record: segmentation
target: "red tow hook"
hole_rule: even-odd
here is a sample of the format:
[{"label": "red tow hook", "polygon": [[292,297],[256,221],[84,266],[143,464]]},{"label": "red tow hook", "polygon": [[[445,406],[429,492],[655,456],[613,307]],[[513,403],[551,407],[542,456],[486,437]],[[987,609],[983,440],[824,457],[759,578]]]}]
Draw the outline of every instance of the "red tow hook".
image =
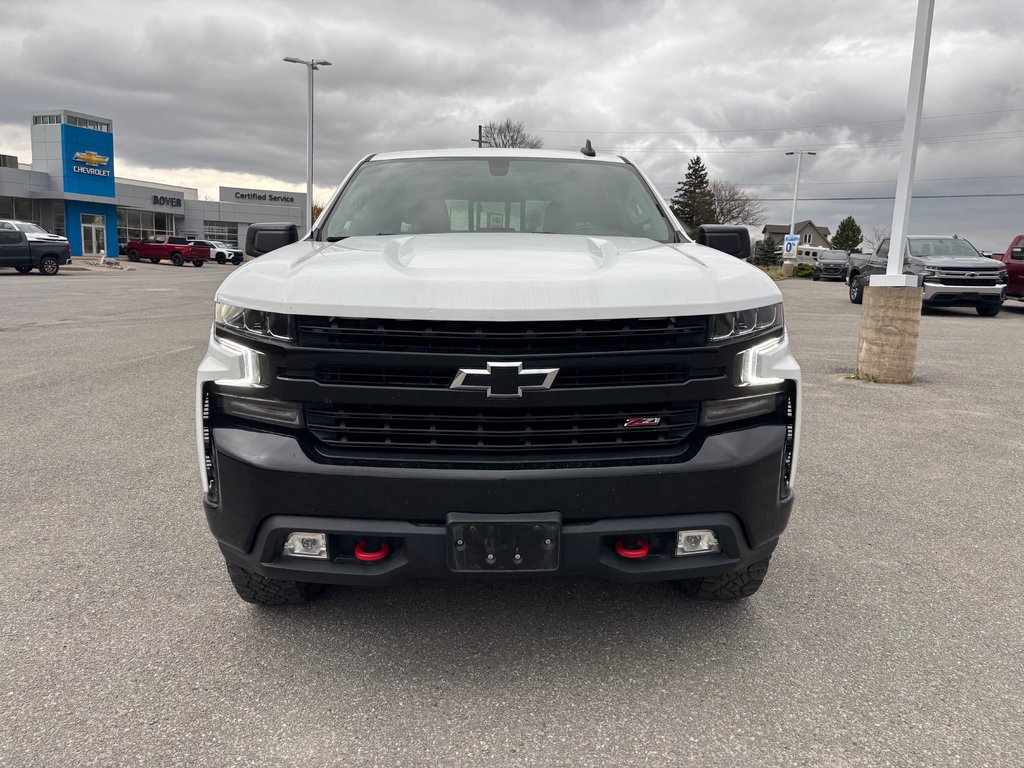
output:
[{"label": "red tow hook", "polygon": [[631,559],[641,559],[647,557],[649,553],[649,545],[646,538],[636,537],[626,537],[631,540],[628,547],[621,538],[615,541],[615,551],[620,557]]},{"label": "red tow hook", "polygon": [[366,539],[361,539],[356,544],[354,550],[354,555],[358,560],[366,562],[373,562],[381,560],[387,557],[390,551],[390,547],[386,541],[379,542],[379,548],[375,550],[369,550]]}]

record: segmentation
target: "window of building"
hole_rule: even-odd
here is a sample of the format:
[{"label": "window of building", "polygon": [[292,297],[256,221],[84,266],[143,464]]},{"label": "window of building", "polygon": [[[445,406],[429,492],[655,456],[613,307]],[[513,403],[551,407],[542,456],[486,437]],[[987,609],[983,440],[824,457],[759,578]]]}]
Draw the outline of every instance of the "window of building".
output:
[{"label": "window of building", "polygon": [[110,124],[105,122],[94,120],[73,115],[67,115],[67,124],[104,132],[109,132],[110,128]]},{"label": "window of building", "polygon": [[803,234],[803,238],[802,242],[806,244],[810,244],[812,241],[812,237],[811,233],[807,233]]},{"label": "window of building", "polygon": [[61,115],[37,115],[33,117],[33,124],[38,125],[46,125],[59,124],[62,122]]},{"label": "window of building", "polygon": [[53,216],[53,228],[54,234],[66,236],[66,231],[65,214],[62,212],[55,212]]},{"label": "window of building", "polygon": [[203,226],[203,237],[207,239],[221,241],[233,245],[238,245],[238,224],[233,222],[204,221]]},{"label": "window of building", "polygon": [[129,208],[118,208],[117,220],[118,230],[118,241],[121,248],[128,242],[136,242],[155,235],[174,235],[174,220],[172,215],[168,214]]}]

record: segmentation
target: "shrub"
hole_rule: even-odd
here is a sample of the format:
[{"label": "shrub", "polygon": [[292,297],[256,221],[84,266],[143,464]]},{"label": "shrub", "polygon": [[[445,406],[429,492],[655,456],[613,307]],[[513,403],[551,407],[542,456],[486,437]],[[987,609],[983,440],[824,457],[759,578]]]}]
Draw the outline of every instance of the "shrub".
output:
[{"label": "shrub", "polygon": [[812,277],[814,272],[814,265],[807,263],[796,264],[794,269],[793,276],[799,278],[805,278]]}]

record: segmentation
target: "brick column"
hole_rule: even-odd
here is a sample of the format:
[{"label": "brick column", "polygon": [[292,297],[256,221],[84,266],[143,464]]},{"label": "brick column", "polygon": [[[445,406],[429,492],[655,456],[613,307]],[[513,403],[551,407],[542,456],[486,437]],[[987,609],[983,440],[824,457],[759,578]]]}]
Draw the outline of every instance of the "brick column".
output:
[{"label": "brick column", "polygon": [[861,377],[875,379],[881,383],[907,384],[912,382],[918,341],[923,291],[920,287],[869,286],[864,288],[858,348],[858,373]]}]

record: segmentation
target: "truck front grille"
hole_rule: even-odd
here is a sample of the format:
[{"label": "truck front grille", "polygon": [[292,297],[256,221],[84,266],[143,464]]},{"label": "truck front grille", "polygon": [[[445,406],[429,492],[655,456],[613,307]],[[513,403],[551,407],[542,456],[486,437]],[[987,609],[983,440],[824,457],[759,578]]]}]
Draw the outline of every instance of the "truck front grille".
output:
[{"label": "truck front grille", "polygon": [[943,268],[937,271],[934,276],[925,278],[926,282],[932,283],[936,282],[942,285],[953,286],[992,286],[998,284],[1000,271],[996,269]]},{"label": "truck front grille", "polygon": [[706,316],[572,321],[496,322],[468,322],[299,316],[297,320],[297,341],[301,346],[351,350],[380,350],[401,352],[470,353],[489,355],[513,355],[690,348],[702,346],[708,341],[708,321]]},{"label": "truck front grille", "polygon": [[[418,458],[425,460],[492,460],[498,454],[520,462],[556,458],[560,462],[592,459],[596,457],[658,457],[685,452],[687,438],[698,423],[699,404],[683,402],[635,409],[616,407],[523,408],[513,406],[497,410],[461,407],[439,409],[404,406],[306,404],[305,413],[307,428],[325,449],[327,456]],[[659,424],[649,426],[625,426],[629,420],[658,418]]]}]

